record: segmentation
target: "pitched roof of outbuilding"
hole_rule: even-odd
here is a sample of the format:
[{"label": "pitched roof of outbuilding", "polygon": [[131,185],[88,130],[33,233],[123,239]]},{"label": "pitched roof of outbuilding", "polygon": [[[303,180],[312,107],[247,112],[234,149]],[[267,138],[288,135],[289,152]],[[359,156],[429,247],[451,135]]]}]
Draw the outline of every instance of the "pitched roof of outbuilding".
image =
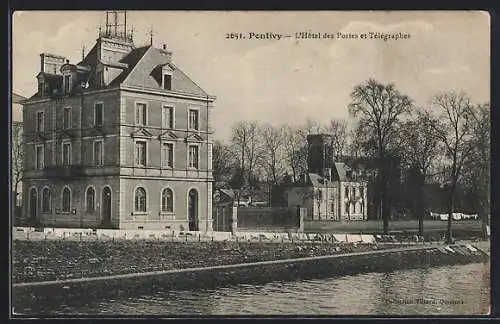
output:
[{"label": "pitched roof of outbuilding", "polygon": [[344,182],[350,181],[353,180],[352,177],[349,176],[349,172],[350,170],[352,173],[352,169],[344,163],[337,162],[336,164],[335,162],[335,168],[337,179],[338,180]]}]

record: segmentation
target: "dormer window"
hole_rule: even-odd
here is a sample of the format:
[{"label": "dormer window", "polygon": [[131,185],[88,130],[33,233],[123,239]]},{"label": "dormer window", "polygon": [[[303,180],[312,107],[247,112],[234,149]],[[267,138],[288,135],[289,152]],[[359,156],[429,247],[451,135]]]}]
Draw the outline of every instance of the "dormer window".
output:
[{"label": "dormer window", "polygon": [[170,66],[167,64],[162,67],[162,88],[165,90],[172,90],[172,72],[173,72]]},{"label": "dormer window", "polygon": [[71,75],[65,75],[64,78],[63,82],[64,84],[64,91],[65,93],[69,93],[71,90]]},{"label": "dormer window", "polygon": [[168,74],[163,74],[163,89],[167,90],[171,90],[171,85],[172,87],[171,80],[172,76]]}]

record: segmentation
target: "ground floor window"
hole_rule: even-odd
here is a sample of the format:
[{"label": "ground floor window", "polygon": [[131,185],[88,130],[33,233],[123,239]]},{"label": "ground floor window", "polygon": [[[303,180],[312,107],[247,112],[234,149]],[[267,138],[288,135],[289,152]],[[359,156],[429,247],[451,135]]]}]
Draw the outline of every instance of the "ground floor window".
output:
[{"label": "ground floor window", "polygon": [[42,212],[46,213],[50,211],[50,189],[48,188],[44,188],[42,194]]},{"label": "ground floor window", "polygon": [[86,196],[86,208],[87,212],[94,212],[95,210],[95,192],[94,188],[90,187],[87,189]]},{"label": "ground floor window", "polygon": [[71,193],[69,188],[67,187],[66,186],[63,190],[62,197],[62,212],[67,212],[69,213],[71,209]]},{"label": "ground floor window", "polygon": [[146,212],[146,192],[144,188],[140,187],[138,187],[135,192],[135,209],[134,207],[135,212]]},{"label": "ground floor window", "polygon": [[162,192],[162,201],[161,199],[162,212],[173,212],[173,193],[171,189],[167,188],[165,188]]}]

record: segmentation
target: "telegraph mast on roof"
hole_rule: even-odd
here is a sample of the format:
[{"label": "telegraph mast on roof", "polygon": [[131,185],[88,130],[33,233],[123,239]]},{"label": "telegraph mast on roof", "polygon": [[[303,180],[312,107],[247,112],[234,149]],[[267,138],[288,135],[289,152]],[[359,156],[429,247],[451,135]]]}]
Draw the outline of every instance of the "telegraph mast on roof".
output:
[{"label": "telegraph mast on roof", "polygon": [[125,10],[119,11],[115,10],[113,11],[106,11],[106,22],[104,31],[100,30],[100,37],[103,37],[117,39],[128,42],[133,42],[133,34],[132,30],[127,30],[127,13]]}]

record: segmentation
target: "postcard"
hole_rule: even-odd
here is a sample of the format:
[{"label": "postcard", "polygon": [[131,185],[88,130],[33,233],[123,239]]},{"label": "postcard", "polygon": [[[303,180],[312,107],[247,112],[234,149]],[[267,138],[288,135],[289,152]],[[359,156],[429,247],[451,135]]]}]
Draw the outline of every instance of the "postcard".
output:
[{"label": "postcard", "polygon": [[378,316],[485,315],[490,314],[490,20],[488,12],[466,11],[106,11],[16,11],[12,15],[11,206],[11,317],[91,316],[100,317],[300,316],[304,317],[358,315]]}]

